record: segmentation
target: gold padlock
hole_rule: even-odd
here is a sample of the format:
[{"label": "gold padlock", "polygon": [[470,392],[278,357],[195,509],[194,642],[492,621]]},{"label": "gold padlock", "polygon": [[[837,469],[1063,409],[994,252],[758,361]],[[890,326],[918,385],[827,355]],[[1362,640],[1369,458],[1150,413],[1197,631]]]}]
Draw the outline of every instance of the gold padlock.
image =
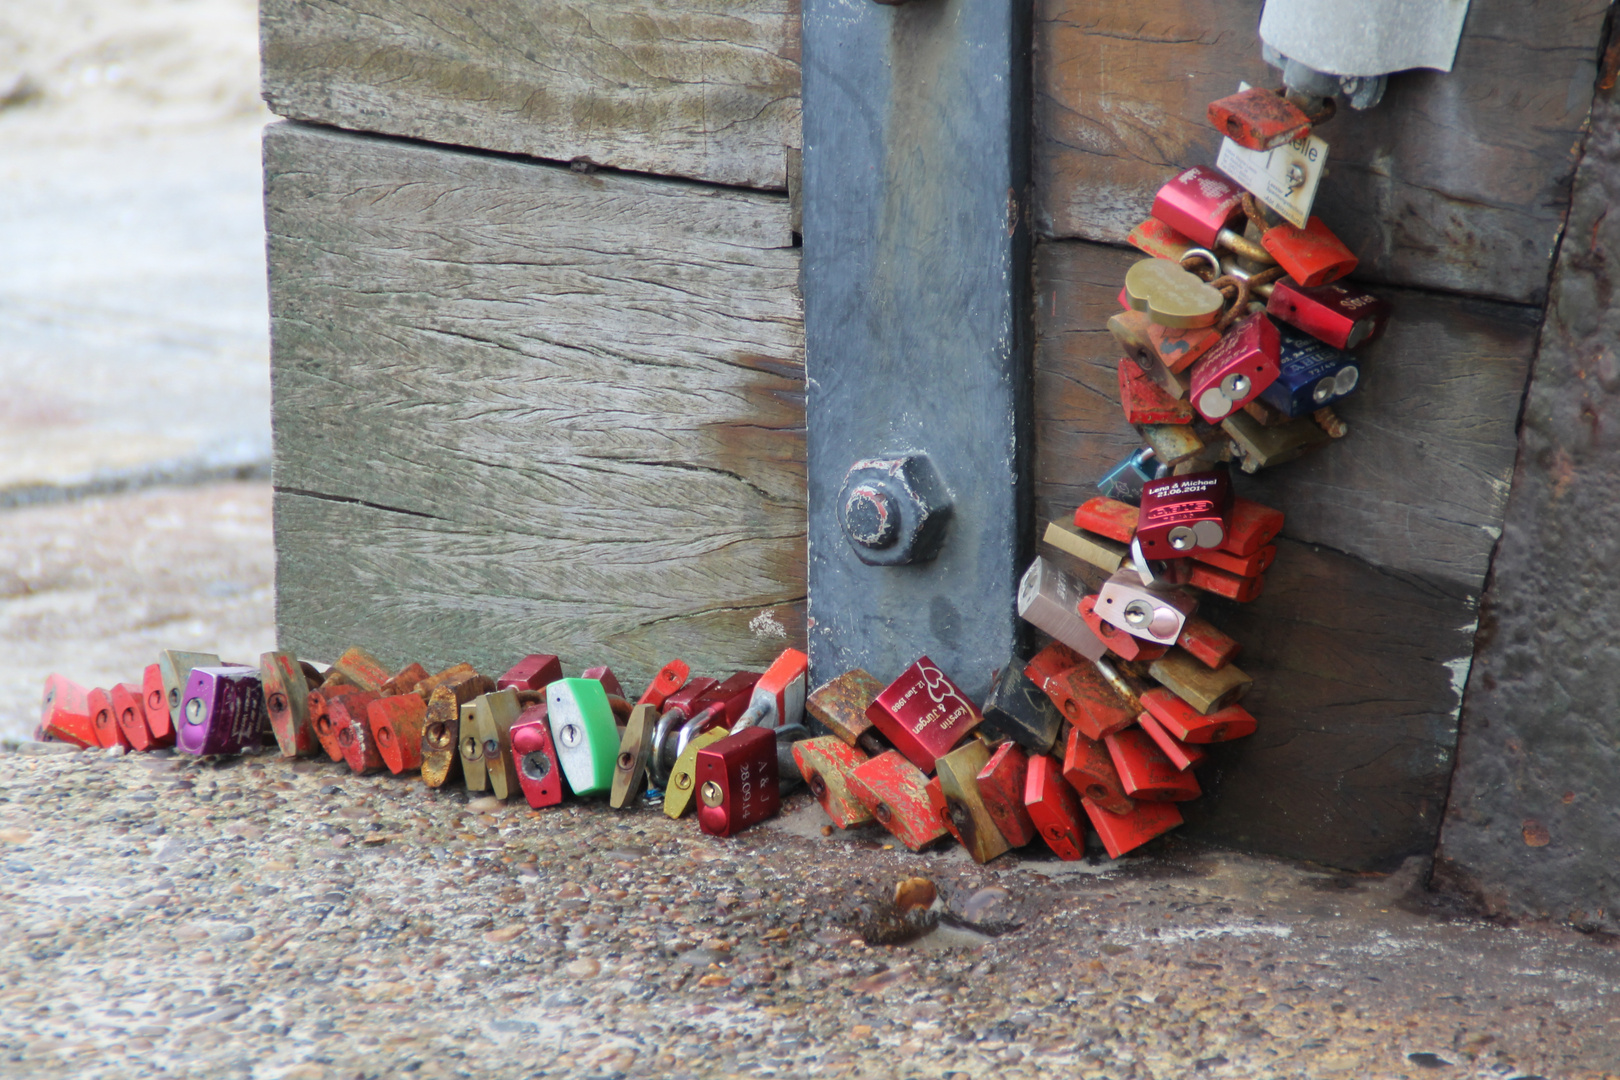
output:
[{"label": "gold padlock", "polygon": [[730,729],[718,727],[693,737],[678,758],[673,768],[665,791],[664,811],[668,817],[679,819],[692,805],[694,794],[696,758],[698,751],[705,748],[730,734]]},{"label": "gold padlock", "polygon": [[632,710],[621,737],[619,753],[615,766],[613,784],[610,795],[610,806],[620,810],[628,805],[645,790],[645,775],[654,728],[659,718],[658,706],[650,704],[638,704]]},{"label": "gold padlock", "polygon": [[[462,710],[462,763],[464,771],[469,777],[468,788],[474,790],[471,778],[475,770],[481,774],[478,790],[484,790],[485,784],[496,798],[505,800],[521,792],[516,763],[511,752],[510,728],[522,712],[519,691],[510,688],[481,695]],[[469,763],[469,745],[478,759],[476,767]]]},{"label": "gold padlock", "polygon": [[936,771],[952,831],[956,834],[975,861],[982,864],[1008,851],[1011,847],[996,825],[979,792],[977,776],[989,760],[990,753],[986,745],[975,738],[936,761]]}]

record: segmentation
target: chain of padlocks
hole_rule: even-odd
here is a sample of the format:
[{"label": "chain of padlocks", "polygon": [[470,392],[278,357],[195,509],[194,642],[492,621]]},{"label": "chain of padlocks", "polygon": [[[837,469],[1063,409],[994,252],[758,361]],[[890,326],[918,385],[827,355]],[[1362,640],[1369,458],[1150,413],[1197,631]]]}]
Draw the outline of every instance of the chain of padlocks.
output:
[{"label": "chain of padlocks", "polygon": [[[952,835],[981,863],[1040,838],[1062,859],[1084,856],[1088,821],[1114,858],[1183,822],[1177,804],[1202,794],[1194,773],[1209,745],[1252,734],[1257,721],[1237,703],[1252,682],[1233,662],[1240,645],[1195,613],[1201,592],[1245,603],[1259,595],[1284,515],[1234,494],[1229,463],[1249,472],[1293,459],[1346,433],[1330,406],[1357,386],[1360,370],[1349,351],[1379,335],[1389,310],[1384,301],[1337,283],[1357,261],[1316,217],[1300,225],[1272,222],[1250,194],[1211,168],[1191,168],[1164,185],[1131,242],[1153,256],[1130,267],[1110,329],[1127,355],[1118,365],[1122,409],[1147,444],[1108,473],[1072,521],[1051,523],[1045,541],[1110,576],[1094,596],[1062,569],[1038,557],[1020,582],[1018,613],[1053,640],[1030,660],[1006,664],[981,708],[925,655],[888,686],[862,669],[844,673],[807,695],[808,657],[789,648],[764,672],[693,678],[686,662],[670,661],[633,704],[607,667],[566,679],[556,655],[528,655],[495,681],[463,662],[431,675],[418,663],[392,674],[361,648],[350,649],[325,672],[282,651],[263,654],[257,669],[197,653],[166,651],[137,684],[89,690],[58,674],[47,679],[38,737],[94,746],[218,755],[256,751],[274,741],[287,758],[323,754],[359,773],[417,774],[435,789],[453,783],[544,808],[574,797],[604,796],[617,809],[656,799],[676,819],[695,807],[702,831],[725,837],[778,813],[786,785],[803,780],[839,829],[876,820],[912,851]],[[1299,100],[1258,88],[1211,104],[1210,120],[1240,147],[1264,154],[1286,145],[1307,153],[1311,126],[1331,113],[1332,99]],[[812,736],[805,715],[831,733]]]}]

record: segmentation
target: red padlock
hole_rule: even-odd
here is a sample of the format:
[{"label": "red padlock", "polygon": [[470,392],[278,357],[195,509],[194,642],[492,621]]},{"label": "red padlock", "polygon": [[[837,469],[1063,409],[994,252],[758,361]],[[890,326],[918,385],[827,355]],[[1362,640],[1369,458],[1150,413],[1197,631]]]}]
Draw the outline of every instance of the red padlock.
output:
[{"label": "red padlock", "polygon": [[1152,741],[1176,769],[1184,771],[1195,767],[1205,759],[1206,753],[1196,745],[1186,743],[1177,739],[1167,731],[1150,712],[1143,712],[1138,718],[1138,726]]},{"label": "red padlock", "polygon": [[868,706],[866,715],[885,737],[916,766],[925,772],[933,772],[937,759],[961,743],[983,720],[977,708],[934,662],[924,655],[911,665]]},{"label": "red padlock", "polygon": [[563,772],[554,747],[547,718],[547,703],[542,701],[524,709],[509,731],[512,753],[517,765],[519,782],[530,808],[540,809],[559,804],[564,796]]},{"label": "red padlock", "polygon": [[144,696],[140,688],[126,683],[119,683],[110,690],[109,696],[115,719],[125,742],[132,749],[143,752],[157,748],[159,744],[153,739],[145,717]]},{"label": "red padlock", "polygon": [[1281,339],[1276,327],[1264,314],[1256,313],[1241,319],[1205,354],[1190,368],[1190,398],[1193,406],[1206,421],[1216,424],[1258,396],[1280,376]]},{"label": "red padlock", "polygon": [[1304,229],[1285,223],[1266,231],[1261,240],[1262,245],[1293,280],[1301,286],[1310,287],[1325,285],[1346,276],[1355,270],[1359,260],[1319,218],[1312,216]]},{"label": "red padlock", "polygon": [[1177,231],[1158,219],[1150,216],[1133,229],[1127,236],[1128,242],[1145,253],[1160,259],[1165,259],[1179,264],[1196,245],[1191,238]]},{"label": "red padlock", "polygon": [[698,819],[701,830],[709,835],[728,837],[776,814],[780,807],[780,785],[775,731],[764,727],[748,727],[699,750],[696,756],[694,781],[699,799]]},{"label": "red padlock", "polygon": [[97,745],[106,748],[121,746],[129,750],[131,744],[120,728],[109,691],[96,687],[87,694],[87,701]]},{"label": "red padlock", "polygon": [[1157,192],[1150,215],[1203,248],[1229,246],[1234,239],[1241,242],[1243,238],[1229,228],[1245,216],[1242,204],[1243,189],[1210,167],[1196,166],[1181,173]]},{"label": "red padlock", "polygon": [[1207,565],[1195,563],[1190,567],[1187,583],[1192,587],[1239,602],[1247,603],[1257,598],[1263,589],[1264,576],[1240,577]]},{"label": "red padlock", "polygon": [[158,746],[174,745],[175,733],[167,701],[167,696],[163,680],[161,665],[155,663],[145,667],[142,685],[143,702],[147,727]]},{"label": "red padlock", "polygon": [[802,777],[834,825],[842,829],[873,820],[872,815],[855,796],[851,787],[851,779],[855,770],[870,759],[866,753],[845,743],[836,736],[831,735],[796,741],[792,747],[793,757]]},{"label": "red padlock", "polygon": [[1149,343],[1161,361],[1170,372],[1177,374],[1184,372],[1222,339],[1221,333],[1212,328],[1181,330],[1152,323],[1147,332]]},{"label": "red padlock", "polygon": [[1099,739],[1132,723],[1138,710],[1118,692],[1092,663],[1083,662],[1043,681],[1032,678],[1043,689],[1073,727],[1090,739]]},{"label": "red padlock", "polygon": [[[1018,744],[1008,741],[996,749],[976,778],[980,798],[996,827],[1012,847],[1023,847],[1034,839],[1035,829],[1024,799],[1029,758]],[[1042,760],[1051,761],[1046,755],[1036,755]]]},{"label": "red padlock", "polygon": [[790,648],[783,651],[756,680],[747,709],[737,720],[735,726],[741,728],[757,725],[772,729],[802,724],[807,687],[809,660],[806,653]]},{"label": "red padlock", "polygon": [[1267,314],[1297,328],[1336,348],[1352,350],[1379,337],[1391,312],[1389,302],[1366,292],[1338,282],[1306,288],[1286,279],[1275,283],[1267,302]]},{"label": "red padlock", "polygon": [[1275,539],[1281,533],[1284,523],[1283,513],[1241,497],[1236,497],[1233,501],[1230,525],[1226,541],[1221,546],[1222,551],[1241,557],[1250,556]]},{"label": "red padlock", "polygon": [[531,654],[519,661],[496,681],[497,690],[511,689],[537,691],[542,691],[552,683],[564,678],[560,659],[554,654]]},{"label": "red padlock", "polygon": [[328,680],[335,673],[342,676],[349,684],[368,691],[379,692],[390,676],[379,660],[363,648],[355,646],[344,651],[334,663],[328,674]]},{"label": "red padlock", "polygon": [[930,803],[925,774],[896,750],[883,753],[858,766],[851,774],[850,789],[875,819],[910,850],[917,851],[944,836],[947,831]]},{"label": "red padlock", "polygon": [[607,695],[623,699],[624,695],[621,685],[610,667],[604,666],[586,668],[581,677],[600,681]]},{"label": "red padlock", "polygon": [[1038,686],[1044,687],[1047,680],[1054,678],[1083,662],[1082,657],[1063,643],[1055,641],[1038,652],[1025,667],[1024,672],[1027,677]]},{"label": "red padlock", "polygon": [[1195,417],[1190,402],[1172,397],[1144,373],[1135,360],[1121,359],[1118,363],[1118,380],[1121,403],[1127,422],[1131,424],[1191,424]]},{"label": "red padlock", "polygon": [[1196,549],[1190,554],[1193,559],[1228,573],[1241,577],[1252,577],[1261,574],[1274,562],[1277,550],[1275,544],[1270,544],[1263,547],[1248,556],[1239,557],[1222,550]]},{"label": "red padlock", "polygon": [[735,727],[752,703],[753,695],[762,676],[759,672],[737,672],[715,686],[701,697],[697,704],[700,710],[712,712],[716,718],[715,723],[728,728]]},{"label": "red padlock", "polygon": [[341,756],[337,759],[348,764],[352,772],[359,774],[382,770],[385,766],[366,725],[369,705],[381,697],[380,692],[362,690],[357,693],[328,698],[327,708],[333,740]]},{"label": "red padlock", "polygon": [[1114,859],[1183,823],[1182,814],[1173,802],[1141,802],[1127,813],[1115,813],[1089,799],[1083,799],[1082,803],[1093,826],[1097,831],[1110,857]]},{"label": "red padlock", "polygon": [[1188,557],[1196,550],[1215,550],[1223,543],[1230,523],[1233,499],[1230,477],[1224,469],[1168,477],[1144,482],[1136,540],[1140,542],[1143,554],[1150,560],[1165,560]]},{"label": "red padlock", "polygon": [[1137,726],[1109,735],[1105,743],[1126,794],[1139,801],[1186,801],[1201,796],[1201,790],[1194,775],[1177,768],[1147,734]]},{"label": "red padlock", "polygon": [[1207,106],[1207,117],[1215,129],[1240,146],[1254,151],[1268,151],[1309,136],[1313,122],[1299,107],[1274,91],[1257,86],[1214,101]]},{"label": "red padlock", "polygon": [[[344,751],[339,742],[332,714],[332,704],[341,698],[358,694],[374,693],[353,685],[328,683],[318,690],[312,690],[309,695],[308,703],[310,723],[323,750],[331,761],[340,763],[345,761]],[[360,707],[364,709],[365,702]]]},{"label": "red padlock", "polygon": [[1205,665],[1212,669],[1219,669],[1232,662],[1242,649],[1237,641],[1198,617],[1189,617],[1184,625],[1177,644]]},{"label": "red padlock", "polygon": [[667,663],[653,679],[637,702],[661,709],[668,697],[684,686],[690,675],[690,666],[685,662],[678,659]]},{"label": "red padlock", "polygon": [[1080,601],[1079,610],[1086,623],[1108,647],[1110,651],[1124,660],[1149,662],[1164,655],[1169,646],[1154,643],[1138,637],[1103,620],[1095,611],[1096,596],[1086,596]]},{"label": "red padlock", "polygon": [[87,688],[61,675],[53,673],[46,678],[42,700],[41,719],[36,732],[36,738],[66,742],[81,748],[99,745],[89,708]]},{"label": "red padlock", "polygon": [[1074,523],[1077,528],[1122,543],[1130,543],[1136,531],[1139,517],[1138,507],[1106,497],[1097,497],[1084,502],[1075,512]]},{"label": "red padlock", "polygon": [[1084,857],[1085,831],[1081,816],[1081,801],[1074,789],[1065,779],[1062,768],[1054,757],[1038,754],[1029,761],[1024,791],[1024,806],[1035,828],[1053,851],[1062,859],[1069,862]]},{"label": "red padlock", "polygon": [[1142,705],[1172,736],[1186,743],[1209,744],[1228,741],[1252,734],[1258,725],[1255,718],[1239,705],[1231,705],[1205,715],[1200,715],[1195,708],[1167,689],[1156,688],[1141,695]]},{"label": "red padlock", "polygon": [[367,718],[376,749],[383,762],[392,774],[399,775],[407,771],[419,771],[422,765],[421,740],[426,718],[426,702],[414,691],[370,701],[367,707]]},{"label": "red padlock", "polygon": [[1065,781],[1083,797],[1119,813],[1129,812],[1136,803],[1125,791],[1112,758],[1104,744],[1088,738],[1077,729],[1072,729],[1066,747],[1062,773]]}]

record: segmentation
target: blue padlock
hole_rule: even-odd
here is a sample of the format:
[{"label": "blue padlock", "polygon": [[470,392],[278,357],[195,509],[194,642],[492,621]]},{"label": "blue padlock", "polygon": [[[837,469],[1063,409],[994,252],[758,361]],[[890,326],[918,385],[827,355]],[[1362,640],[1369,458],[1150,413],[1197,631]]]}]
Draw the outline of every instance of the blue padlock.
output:
[{"label": "blue padlock", "polygon": [[1359,365],[1351,354],[1327,344],[1312,336],[1285,326],[1279,326],[1281,341],[1279,360],[1280,376],[1259,395],[1262,400],[1290,418],[1307,416],[1349,394],[1359,384]]}]

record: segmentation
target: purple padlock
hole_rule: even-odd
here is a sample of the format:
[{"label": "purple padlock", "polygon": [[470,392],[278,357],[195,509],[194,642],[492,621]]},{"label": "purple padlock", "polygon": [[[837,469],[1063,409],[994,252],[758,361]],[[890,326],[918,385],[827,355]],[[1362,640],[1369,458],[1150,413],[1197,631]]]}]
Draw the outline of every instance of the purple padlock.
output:
[{"label": "purple padlock", "polygon": [[231,665],[193,668],[185,688],[175,744],[179,750],[201,756],[238,753],[262,747],[272,736],[258,668]]}]

